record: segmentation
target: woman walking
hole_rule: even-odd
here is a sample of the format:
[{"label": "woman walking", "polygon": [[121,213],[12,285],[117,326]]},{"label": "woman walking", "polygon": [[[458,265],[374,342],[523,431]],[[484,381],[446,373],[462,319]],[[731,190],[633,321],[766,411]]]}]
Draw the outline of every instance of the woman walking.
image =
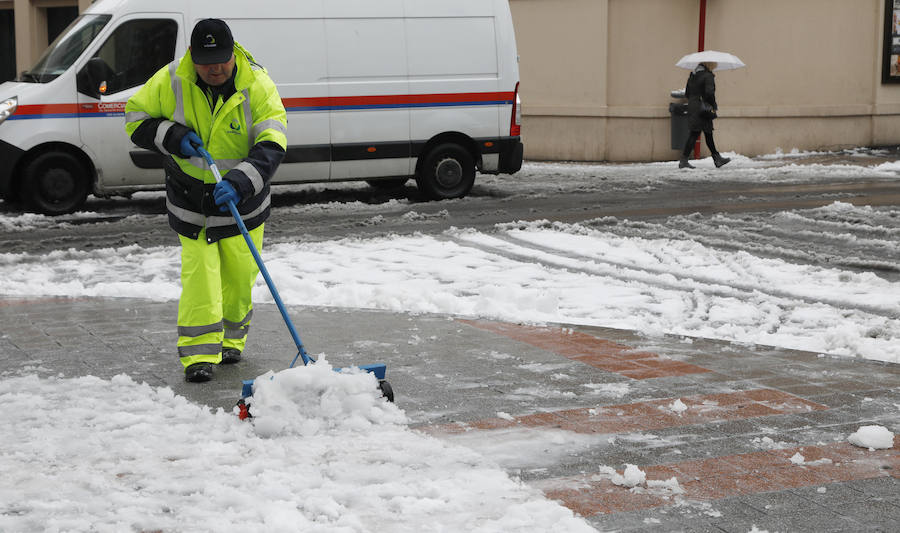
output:
[{"label": "woman walking", "polygon": [[718,66],[713,62],[705,62],[699,64],[690,75],[686,84],[685,95],[688,100],[688,116],[690,133],[683,150],[679,164],[679,168],[695,168],[689,163],[688,159],[693,148],[702,131],[716,167],[718,168],[728,163],[731,159],[722,157],[716,149],[713,134],[713,121],[716,117],[717,105],[715,97],[715,77],[712,71]]}]

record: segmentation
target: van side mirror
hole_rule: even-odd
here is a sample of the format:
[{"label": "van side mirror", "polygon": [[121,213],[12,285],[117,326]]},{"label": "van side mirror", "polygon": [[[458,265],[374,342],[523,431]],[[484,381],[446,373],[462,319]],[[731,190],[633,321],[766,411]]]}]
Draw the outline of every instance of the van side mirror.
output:
[{"label": "van side mirror", "polygon": [[113,71],[101,57],[92,57],[87,63],[83,69],[77,74],[77,83],[78,91],[82,93],[99,99],[102,95],[106,93],[108,80]]}]

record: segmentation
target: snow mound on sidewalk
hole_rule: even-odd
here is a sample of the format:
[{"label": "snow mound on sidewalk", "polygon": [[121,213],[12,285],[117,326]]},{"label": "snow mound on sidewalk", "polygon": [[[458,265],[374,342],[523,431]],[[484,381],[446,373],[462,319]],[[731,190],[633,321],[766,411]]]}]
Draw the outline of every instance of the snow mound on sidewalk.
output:
[{"label": "snow mound on sidewalk", "polygon": [[872,449],[888,449],[893,447],[894,434],[885,427],[876,425],[867,425],[860,428],[848,438],[849,442],[857,446]]},{"label": "snow mound on sidewalk", "polygon": [[308,437],[327,432],[344,431],[367,431],[381,424],[406,424],[407,420],[403,412],[382,397],[375,376],[356,367],[346,368],[338,372],[321,356],[316,363],[283,370],[277,373],[270,371],[254,380],[252,396],[247,400],[257,434],[264,437],[292,435]]},{"label": "snow mound on sidewalk", "polygon": [[[326,392],[311,408],[326,410],[314,417],[322,423],[316,436],[259,436],[253,426],[220,409],[214,412],[174,394],[171,389],[149,387],[121,374],[108,381],[91,376],[71,379],[30,376],[0,379],[0,425],[3,429],[3,444],[0,448],[0,531],[300,531],[317,533],[477,531],[481,532],[594,531],[587,523],[557,503],[549,501],[537,490],[514,480],[479,454],[412,431],[396,422],[402,413],[394,407],[378,412],[382,399],[359,399],[355,393],[334,405]],[[363,406],[362,419],[328,430],[332,419],[356,401]]]}]

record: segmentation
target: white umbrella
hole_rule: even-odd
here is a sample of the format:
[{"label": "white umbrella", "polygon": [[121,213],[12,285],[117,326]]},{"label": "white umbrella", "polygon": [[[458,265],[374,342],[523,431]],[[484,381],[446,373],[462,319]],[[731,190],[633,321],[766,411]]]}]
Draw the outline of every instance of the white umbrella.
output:
[{"label": "white umbrella", "polygon": [[686,55],[679,60],[676,64],[677,67],[692,70],[696,68],[699,63],[715,62],[717,65],[714,70],[729,70],[743,67],[746,65],[736,56],[729,53],[711,50],[707,50]]}]

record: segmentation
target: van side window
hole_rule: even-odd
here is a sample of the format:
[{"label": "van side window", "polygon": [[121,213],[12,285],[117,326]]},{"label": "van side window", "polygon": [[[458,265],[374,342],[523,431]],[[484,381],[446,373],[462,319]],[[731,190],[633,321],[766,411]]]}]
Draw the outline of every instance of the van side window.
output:
[{"label": "van side window", "polygon": [[106,81],[106,94],[113,94],[143,84],[160,68],[174,60],[178,25],[173,19],[140,19],[128,21],[118,27],[86,65],[84,76],[79,75],[78,91],[93,96],[99,96],[98,89],[100,82]]}]

